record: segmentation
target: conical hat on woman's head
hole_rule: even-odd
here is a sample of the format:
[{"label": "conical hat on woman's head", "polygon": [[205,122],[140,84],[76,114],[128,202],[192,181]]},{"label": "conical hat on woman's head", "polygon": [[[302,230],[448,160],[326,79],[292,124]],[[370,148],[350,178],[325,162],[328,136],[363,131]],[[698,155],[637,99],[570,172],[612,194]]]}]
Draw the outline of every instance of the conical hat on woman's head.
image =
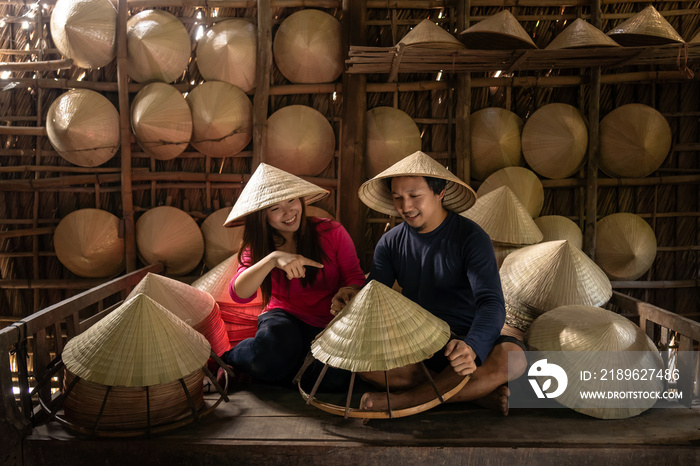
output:
[{"label": "conical hat on woman's head", "polygon": [[598,222],[596,228],[596,262],[605,272],[611,280],[635,280],[639,278],[651,268],[657,252],[657,243],[654,231],[646,221],[637,215],[629,213],[616,213],[605,217]]},{"label": "conical hat on woman's head", "polygon": [[234,85],[246,92],[252,91],[255,87],[256,73],[257,29],[254,24],[244,18],[234,18],[218,22],[206,30],[203,36],[199,39],[196,52],[197,66],[203,78],[208,81],[223,81]]},{"label": "conical hat on woman's head", "polygon": [[242,226],[230,228],[223,227],[232,207],[225,207],[216,211],[208,216],[202,223],[201,229],[204,239],[205,248],[204,253],[204,261],[206,266],[211,269],[238,252],[243,236],[243,232],[244,228]]},{"label": "conical hat on woman's head", "polygon": [[508,50],[515,49],[536,49],[537,47],[530,37],[517,20],[508,10],[504,10],[479,22],[460,33],[462,41],[469,49],[504,49]]},{"label": "conical hat on woman's head", "polygon": [[421,138],[420,131],[416,123],[407,113],[395,108],[382,106],[373,108],[367,111],[366,126],[367,133],[366,138],[367,142],[366,161],[365,171],[367,176],[371,178],[407,156],[421,150]]},{"label": "conical hat on woman's head", "polygon": [[566,217],[557,215],[537,217],[534,221],[544,236],[542,242],[562,240],[567,240],[573,246],[582,249],[583,235],[581,230],[578,225]]},{"label": "conical hat on woman's head", "polygon": [[620,24],[606,33],[612,37],[615,41],[624,46],[643,46],[660,45],[674,43],[684,43],[683,39],[661,14],[651,5]]},{"label": "conical hat on woman's head", "polygon": [[471,153],[470,166],[471,176],[478,180],[483,180],[498,170],[507,167],[521,165],[523,160],[521,152],[521,130],[523,126],[523,121],[518,115],[506,109],[495,107],[488,107],[475,112],[470,116],[471,136]]},{"label": "conical hat on woman's head", "polygon": [[533,218],[537,217],[541,212],[544,202],[544,190],[541,182],[535,173],[523,167],[506,167],[491,174],[479,187],[477,191],[477,199],[502,186],[506,186],[511,190]]},{"label": "conical hat on woman's head", "polygon": [[447,31],[438,25],[433,21],[429,19],[425,19],[410,30],[399,42],[407,46],[424,46],[442,48],[464,48],[464,45]]},{"label": "conical hat on woman's head", "polygon": [[577,18],[558,35],[555,38],[545,49],[565,49],[595,47],[617,47],[621,46],[602,31],[591,24],[580,18]]}]

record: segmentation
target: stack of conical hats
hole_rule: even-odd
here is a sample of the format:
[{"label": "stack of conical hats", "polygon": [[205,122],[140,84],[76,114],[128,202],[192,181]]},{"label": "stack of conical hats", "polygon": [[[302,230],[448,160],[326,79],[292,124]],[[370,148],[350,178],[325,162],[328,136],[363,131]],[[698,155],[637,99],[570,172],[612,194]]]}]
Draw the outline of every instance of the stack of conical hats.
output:
[{"label": "stack of conical hats", "polygon": [[464,48],[464,45],[457,39],[444,29],[429,19],[425,19],[409,31],[398,43],[408,46],[423,46],[437,48],[456,48],[454,49]]},{"label": "stack of conical hats", "polygon": [[557,215],[549,215],[536,218],[535,222],[543,235],[543,242],[562,240],[567,240],[573,246],[582,249],[583,241],[583,235],[581,230],[578,225],[566,217]]},{"label": "stack of conical hats", "polygon": [[599,29],[582,19],[578,18],[563,30],[545,49],[565,49],[595,47],[619,47],[620,45],[604,33]]},{"label": "stack of conical hats", "polygon": [[231,210],[231,207],[225,207],[217,210],[211,214],[202,222],[201,229],[203,235],[205,248],[204,251],[204,262],[207,267],[212,269],[238,252],[243,235],[243,226],[228,228],[223,226]]},{"label": "stack of conical hats", "polygon": [[638,215],[627,213],[615,213],[605,217],[598,222],[596,228],[596,262],[605,272],[611,280],[636,280],[650,269],[654,261],[657,250],[657,243],[654,231],[648,223]]},{"label": "stack of conical hats", "polygon": [[514,16],[508,10],[504,10],[483,20],[460,33],[463,42],[471,49],[537,49],[536,45]]},{"label": "stack of conical hats", "polygon": [[661,14],[651,5],[606,33],[622,46],[644,46],[659,45],[675,43],[684,43],[683,39]]},{"label": "stack of conical hats", "polygon": [[477,196],[481,197],[503,186],[507,186],[516,196],[521,203],[526,209],[532,218],[536,218],[541,212],[544,202],[544,191],[542,183],[535,173],[523,167],[507,167],[493,173],[480,185],[477,191]]},{"label": "stack of conical hats", "polygon": [[471,135],[471,152],[470,167],[471,177],[481,181],[503,167],[522,165],[523,158],[521,151],[521,132],[523,125],[522,119],[514,113],[506,109],[497,107],[488,107],[473,113],[470,117]]}]

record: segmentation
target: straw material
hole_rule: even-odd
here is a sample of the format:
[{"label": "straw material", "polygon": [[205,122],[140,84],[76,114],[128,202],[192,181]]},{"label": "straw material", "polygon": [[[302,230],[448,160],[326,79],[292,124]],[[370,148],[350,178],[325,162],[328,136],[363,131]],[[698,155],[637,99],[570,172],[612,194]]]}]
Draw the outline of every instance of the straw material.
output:
[{"label": "straw material", "polygon": [[396,163],[373,178],[362,184],[358,192],[359,199],[369,207],[379,212],[393,216],[400,216],[394,206],[390,190],[386,186],[384,179],[402,176],[428,176],[447,180],[444,197],[442,204],[445,209],[460,213],[470,208],[476,200],[476,194],[468,185],[441,165],[430,156],[420,151],[418,151]]},{"label": "straw material", "polygon": [[295,12],[284,20],[275,34],[273,45],[273,51],[275,62],[280,72],[290,81],[294,83],[323,83],[335,81],[341,74],[343,70],[343,57],[340,22],[332,16],[322,11],[313,9],[306,9]]},{"label": "straw material", "polygon": [[579,405],[573,410],[599,419],[622,419],[637,415],[654,405],[655,399],[630,401],[617,399],[593,400],[590,406],[581,406],[579,390],[628,392],[633,391],[657,392],[663,390],[663,381],[657,378],[616,378],[601,380],[601,374],[592,380],[581,382],[580,371],[598,368],[622,368],[633,372],[663,369],[664,365],[656,347],[643,330],[626,318],[604,309],[589,306],[571,305],[557,308],[538,318],[531,326],[526,335],[526,343],[531,350],[554,352],[547,354],[561,357],[561,361],[556,361],[568,374],[568,385],[566,391],[555,399],[565,406]]},{"label": "straw material", "polygon": [[183,275],[193,270],[201,260],[204,252],[204,242],[202,234],[196,222],[185,211],[169,206],[161,206],[149,210],[140,217],[135,226],[136,240],[139,257],[144,264],[152,264],[159,261],[165,262],[166,273],[173,275]]},{"label": "straw material", "polygon": [[119,131],[119,113],[112,103],[102,95],[94,91],[85,89],[77,89],[68,91],[58,97],[50,106],[47,113],[46,128],[50,143],[59,154],[69,162],[82,167],[93,167],[101,165],[112,158],[118,149],[120,144]]},{"label": "straw material", "polygon": [[449,48],[460,49],[465,48],[464,45],[447,31],[429,19],[425,19],[409,31],[398,43],[408,46],[425,46],[441,48]]},{"label": "straw material", "polygon": [[228,83],[216,81],[210,81],[197,86],[188,94],[186,99],[192,112],[193,128],[192,145],[199,151],[212,157],[230,157],[239,154],[248,144],[252,138],[252,116],[253,108],[250,99],[241,89]]},{"label": "straw material", "polygon": [[532,114],[525,123],[522,133],[522,151],[527,162],[534,171],[547,178],[558,179],[570,177],[577,171],[583,162],[588,144],[588,133],[586,124],[577,108],[566,104],[554,103],[543,106]]},{"label": "straw material", "polygon": [[328,191],[291,174],[265,163],[261,163],[246,184],[224,224],[225,227],[237,226],[244,223],[243,217],[253,212],[264,209],[284,201],[297,198],[304,198],[306,205],[315,202],[329,195]]},{"label": "straw material", "polygon": [[524,49],[538,49],[535,44],[513,15],[508,10],[504,10],[483,20],[460,33],[462,40],[470,49],[499,50]]},{"label": "straw material", "polygon": [[376,107],[368,111],[366,119],[367,140],[366,163],[365,169],[368,179],[375,176],[403,158],[421,149],[421,137],[419,128],[412,118],[406,113],[401,110],[391,107]]},{"label": "straw material", "polygon": [[192,287],[210,294],[219,304],[223,303],[228,304],[234,303],[230,296],[228,291],[230,282],[235,274],[239,264],[237,254],[234,254],[210,270],[192,283]]},{"label": "straw material", "polygon": [[661,14],[651,5],[606,33],[612,37],[615,41],[624,46],[647,46],[660,45],[674,43],[684,43],[683,39]]},{"label": "straw material", "polygon": [[636,280],[646,273],[652,266],[657,252],[657,243],[654,231],[646,221],[637,215],[629,213],[616,213],[605,217],[598,222],[596,228],[596,262],[605,272],[611,280]]},{"label": "straw material", "polygon": [[583,235],[581,230],[578,225],[566,217],[557,215],[538,217],[534,220],[543,235],[543,242],[562,240],[567,240],[569,244],[579,249],[582,249]]},{"label": "straw material", "polygon": [[489,236],[493,242],[510,245],[527,245],[540,242],[543,236],[530,215],[512,191],[507,186],[503,186],[483,196],[478,198],[475,205],[461,215],[476,222]]},{"label": "straw material", "polygon": [[535,173],[523,167],[506,167],[490,175],[479,187],[477,191],[477,199],[502,186],[506,186],[511,190],[533,218],[537,217],[540,213],[542,209],[544,201],[544,190],[541,182]]},{"label": "straw material", "polygon": [[82,68],[98,68],[108,64],[116,57],[116,37],[117,11],[114,5],[108,0],[58,0],[52,10],[50,22],[50,32],[54,43],[63,56],[73,59],[74,64]]},{"label": "straw material", "polygon": [[184,73],[190,60],[191,46],[189,34],[179,19],[170,13],[160,10],[145,10],[130,17],[127,22],[127,65],[128,74],[134,81],[142,83],[156,81],[170,83],[174,81]]},{"label": "straw material", "polygon": [[135,97],[131,106],[131,123],[138,142],[145,152],[160,160],[170,160],[181,154],[187,147],[191,138],[193,126],[190,109],[182,94],[173,86],[163,83],[151,83],[142,88]]},{"label": "straw material", "polygon": [[205,364],[210,354],[210,346],[205,338],[172,313],[147,296],[140,294],[126,301],[114,311],[90,328],[67,343],[62,357],[67,369],[85,380],[111,386],[125,386],[129,387],[150,386],[171,382],[186,376],[199,369]]},{"label": "straw material", "polygon": [[506,167],[522,165],[523,161],[521,153],[521,130],[523,126],[522,119],[508,110],[496,107],[488,107],[473,113],[470,118],[472,139],[471,140],[471,157],[470,166],[471,176],[478,180],[483,180],[496,171]]},{"label": "straw material", "polygon": [[90,278],[110,277],[123,271],[125,266],[124,245],[124,239],[119,237],[119,219],[114,215],[106,211],[97,209],[81,209],[70,213],[63,218],[57,226],[54,235],[54,248],[58,259],[65,267],[78,276]]},{"label": "straw material", "polygon": [[623,177],[644,177],[656,171],[661,165],[669,152],[672,141],[671,128],[663,115],[651,107],[641,104],[628,104],[617,108],[604,117],[600,124],[600,166],[603,171],[614,176]]},{"label": "straw material", "polygon": [[700,43],[700,30],[699,30],[692,39],[691,39],[689,43],[693,44],[698,43]]},{"label": "straw material", "polygon": [[313,217],[330,219],[334,219],[334,217],[328,212],[318,207],[314,206],[307,206],[306,209],[306,213],[307,217]]},{"label": "straw material", "polygon": [[498,243],[493,243],[494,254],[496,258],[498,268],[500,269],[501,266],[506,257],[511,253],[517,250],[523,246],[506,245]]},{"label": "straw material", "polygon": [[231,207],[226,207],[216,211],[208,216],[203,222],[201,226],[201,230],[204,238],[204,261],[207,267],[211,269],[238,252],[243,236],[244,227],[225,228],[224,224],[231,210]]},{"label": "straw material", "polygon": [[331,366],[355,372],[382,371],[417,363],[428,358],[445,345],[451,336],[448,324],[397,292],[373,280],[360,291],[314,340],[311,346],[311,352],[316,359]]},{"label": "straw material", "polygon": [[578,17],[558,35],[546,48],[550,50],[555,49],[569,49],[595,47],[617,47],[621,46],[599,29],[582,19]]},{"label": "straw material", "polygon": [[219,22],[210,27],[199,40],[196,51],[197,65],[201,75],[207,81],[221,81],[230,83],[240,88],[247,93],[255,88],[256,78],[257,27],[249,21],[240,17]]},{"label": "straw material", "polygon": [[266,162],[272,165],[295,175],[317,176],[329,165],[334,156],[336,140],[332,126],[323,114],[311,107],[303,105],[289,105],[278,110],[268,118],[267,127]]}]

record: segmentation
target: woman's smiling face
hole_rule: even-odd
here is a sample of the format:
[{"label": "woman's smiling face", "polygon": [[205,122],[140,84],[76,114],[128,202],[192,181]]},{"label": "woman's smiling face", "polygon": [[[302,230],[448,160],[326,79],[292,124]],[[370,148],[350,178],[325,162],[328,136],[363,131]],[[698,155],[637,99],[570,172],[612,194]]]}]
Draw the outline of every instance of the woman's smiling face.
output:
[{"label": "woman's smiling face", "polygon": [[296,232],[299,228],[302,214],[302,205],[299,197],[291,200],[280,202],[270,207],[265,210],[266,217],[269,225],[281,234],[285,232],[292,233]]}]

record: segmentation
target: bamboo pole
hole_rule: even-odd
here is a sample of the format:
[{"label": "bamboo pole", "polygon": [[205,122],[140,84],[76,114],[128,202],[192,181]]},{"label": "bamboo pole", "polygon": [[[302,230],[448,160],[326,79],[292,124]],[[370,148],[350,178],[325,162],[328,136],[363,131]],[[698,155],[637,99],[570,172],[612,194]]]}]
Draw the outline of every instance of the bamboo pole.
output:
[{"label": "bamboo pole", "polygon": [[257,52],[256,85],[254,100],[253,125],[253,154],[251,166],[251,174],[265,160],[266,146],[267,121],[271,79],[272,55],[272,16],[270,0],[258,0],[257,15]]},{"label": "bamboo pole", "polygon": [[0,125],[0,135],[7,135],[30,136],[46,136],[47,132],[45,127],[13,126],[4,126]]},{"label": "bamboo pole", "polygon": [[9,71],[19,71],[23,72],[28,71],[54,71],[64,69],[70,69],[73,65],[73,59],[61,59],[59,60],[31,61],[23,62],[0,62],[0,72]]},{"label": "bamboo pole", "polygon": [[[457,98],[455,124],[456,124],[455,138],[456,172],[457,176],[468,183],[470,179],[471,143],[471,130],[470,123],[472,92],[472,78],[471,73],[464,73],[457,76]],[[459,1],[457,12],[457,26],[460,31],[468,28],[470,24],[470,14],[471,4],[470,0]]]}]

